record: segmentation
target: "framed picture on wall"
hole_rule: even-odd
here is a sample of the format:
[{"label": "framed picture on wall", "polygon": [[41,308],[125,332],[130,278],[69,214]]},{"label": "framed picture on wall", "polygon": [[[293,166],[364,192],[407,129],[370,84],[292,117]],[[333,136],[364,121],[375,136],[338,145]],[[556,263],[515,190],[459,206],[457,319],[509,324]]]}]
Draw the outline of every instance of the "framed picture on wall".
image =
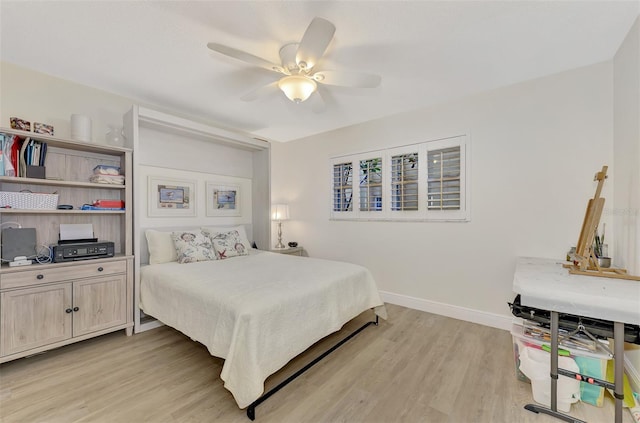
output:
[{"label": "framed picture on wall", "polygon": [[173,217],[196,216],[196,181],[171,179],[154,176],[148,176],[148,216],[153,217]]},{"label": "framed picture on wall", "polygon": [[240,189],[240,185],[234,184],[214,182],[208,181],[206,184],[206,215],[212,217],[240,216],[242,215],[241,210],[240,197],[241,193]]}]

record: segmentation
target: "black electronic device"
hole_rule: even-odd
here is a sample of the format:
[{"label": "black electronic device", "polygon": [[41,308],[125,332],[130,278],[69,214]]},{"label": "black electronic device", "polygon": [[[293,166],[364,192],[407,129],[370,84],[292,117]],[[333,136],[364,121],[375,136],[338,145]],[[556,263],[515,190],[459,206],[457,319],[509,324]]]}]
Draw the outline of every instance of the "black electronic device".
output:
[{"label": "black electronic device", "polygon": [[114,243],[109,241],[101,241],[99,242],[86,242],[55,245],[52,247],[53,253],[53,262],[60,262],[84,260],[100,258],[114,257]]}]

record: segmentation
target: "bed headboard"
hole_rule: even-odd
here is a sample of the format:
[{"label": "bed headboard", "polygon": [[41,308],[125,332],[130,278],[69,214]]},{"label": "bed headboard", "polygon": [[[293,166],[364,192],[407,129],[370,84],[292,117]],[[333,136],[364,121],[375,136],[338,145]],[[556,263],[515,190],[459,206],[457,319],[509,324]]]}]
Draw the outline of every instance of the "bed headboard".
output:
[{"label": "bed headboard", "polygon": [[[171,232],[175,231],[199,229],[202,226],[208,226],[206,225],[195,226],[156,227],[149,227],[141,228],[139,232],[140,239],[139,246],[141,250],[135,253],[138,258],[141,265],[145,265],[149,263],[149,251],[145,234],[146,229],[151,229],[163,232]],[[252,232],[252,224],[242,224],[245,228],[249,241],[253,243],[254,238]],[[211,225],[209,226],[231,227],[240,226],[236,224],[230,225]]]}]

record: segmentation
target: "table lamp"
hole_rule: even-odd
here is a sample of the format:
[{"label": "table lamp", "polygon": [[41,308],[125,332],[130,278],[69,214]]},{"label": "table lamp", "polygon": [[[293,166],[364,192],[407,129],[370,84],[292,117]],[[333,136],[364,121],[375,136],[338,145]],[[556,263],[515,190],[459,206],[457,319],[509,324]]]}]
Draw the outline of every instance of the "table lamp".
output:
[{"label": "table lamp", "polygon": [[272,216],[272,220],[277,222],[278,226],[278,241],[274,248],[279,249],[286,248],[282,241],[282,221],[289,219],[289,208],[287,204],[276,204],[272,206],[271,214]]}]

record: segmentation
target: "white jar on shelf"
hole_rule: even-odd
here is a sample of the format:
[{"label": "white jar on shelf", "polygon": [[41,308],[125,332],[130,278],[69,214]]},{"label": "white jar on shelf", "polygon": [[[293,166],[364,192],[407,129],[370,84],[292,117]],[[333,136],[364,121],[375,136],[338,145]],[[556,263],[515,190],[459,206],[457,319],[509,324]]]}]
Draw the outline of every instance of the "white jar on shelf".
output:
[{"label": "white jar on shelf", "polygon": [[71,127],[70,134],[72,139],[82,141],[88,142],[92,142],[92,123],[91,118],[85,115],[77,114],[72,114],[70,119],[71,123]]}]

